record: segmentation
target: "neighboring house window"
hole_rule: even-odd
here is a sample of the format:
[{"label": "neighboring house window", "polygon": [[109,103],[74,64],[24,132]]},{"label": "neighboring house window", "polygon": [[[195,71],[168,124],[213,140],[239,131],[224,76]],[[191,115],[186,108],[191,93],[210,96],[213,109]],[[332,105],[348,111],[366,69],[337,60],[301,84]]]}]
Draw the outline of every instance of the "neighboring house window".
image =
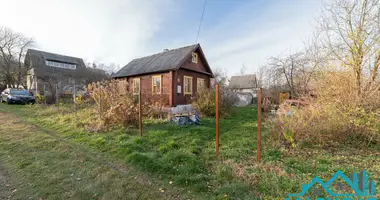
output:
[{"label": "neighboring house window", "polygon": [[189,76],[184,76],[184,94],[188,94],[192,95],[193,82],[193,78]]},{"label": "neighboring house window", "polygon": [[161,75],[157,75],[159,76],[152,76],[152,93],[155,94],[161,94],[161,85],[162,87],[161,83],[162,85],[161,79]]},{"label": "neighboring house window", "polygon": [[192,62],[194,63],[198,63],[198,54],[196,53],[192,53]]},{"label": "neighboring house window", "polygon": [[200,78],[197,78],[197,91],[198,91],[203,88],[204,88],[204,79]]},{"label": "neighboring house window", "polygon": [[76,65],[72,64],[58,62],[46,60],[45,63],[48,66],[62,68],[75,70],[76,69]]},{"label": "neighboring house window", "polygon": [[137,94],[138,95],[140,91],[140,78],[136,78],[134,79],[133,80],[133,94]]}]

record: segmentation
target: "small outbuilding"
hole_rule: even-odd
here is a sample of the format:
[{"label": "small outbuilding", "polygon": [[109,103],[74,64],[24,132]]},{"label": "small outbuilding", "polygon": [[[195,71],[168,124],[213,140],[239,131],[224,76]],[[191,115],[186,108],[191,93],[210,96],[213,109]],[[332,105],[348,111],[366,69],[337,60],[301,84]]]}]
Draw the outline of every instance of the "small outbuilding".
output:
[{"label": "small outbuilding", "polygon": [[246,75],[232,76],[228,87],[238,95],[239,100],[236,104],[236,106],[243,106],[248,105],[252,103],[254,98],[256,98],[257,94],[256,90],[257,86],[257,82],[256,75],[254,74],[250,74]]}]

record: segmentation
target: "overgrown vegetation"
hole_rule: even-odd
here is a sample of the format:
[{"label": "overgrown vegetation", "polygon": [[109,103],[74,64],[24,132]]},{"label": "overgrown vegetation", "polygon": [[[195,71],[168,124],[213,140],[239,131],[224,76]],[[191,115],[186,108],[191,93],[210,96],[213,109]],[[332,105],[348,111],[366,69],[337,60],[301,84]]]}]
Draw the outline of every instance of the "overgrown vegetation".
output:
[{"label": "overgrown vegetation", "polygon": [[[380,160],[378,147],[368,147],[359,151],[350,147],[334,146],[319,148],[304,146],[302,150],[289,150],[276,146],[271,146],[273,142],[265,130],[262,137],[263,147],[262,163],[257,163],[255,159],[256,149],[256,116],[257,110],[250,107],[233,109],[229,117],[222,119],[220,123],[220,150],[221,156],[218,160],[215,155],[215,122],[213,118],[201,118],[202,125],[196,126],[180,127],[158,121],[144,120],[144,126],[143,137],[138,136],[138,130],[133,128],[127,129],[121,128],[106,132],[90,133],[80,124],[90,120],[92,113],[90,109],[80,109],[76,117],[71,108],[62,107],[59,112],[54,106],[45,107],[41,105],[27,106],[10,106],[0,104],[0,111],[15,113],[30,123],[40,126],[47,130],[54,131],[58,137],[57,144],[70,143],[102,153],[101,157],[91,157],[86,159],[109,159],[124,163],[128,166],[133,166],[142,173],[146,173],[153,178],[160,179],[167,184],[163,186],[165,193],[173,186],[183,188],[187,194],[196,195],[195,199],[283,199],[287,193],[300,191],[302,183],[306,183],[317,175],[325,180],[331,176],[338,169],[348,173],[365,169],[371,174],[371,178],[376,181],[380,180],[378,171]],[[49,170],[50,176],[44,176],[45,181],[49,181],[61,170]],[[0,152],[7,148],[8,141],[0,139],[1,145]],[[30,159],[29,170],[39,169],[34,167],[35,160]],[[13,154],[12,159],[24,160],[23,155]],[[98,198],[103,199],[112,193],[98,193]],[[16,144],[12,146],[13,151],[26,146]],[[47,142],[48,138],[41,138],[41,144],[52,144]],[[85,171],[92,171],[90,167],[84,164]],[[109,183],[102,183],[109,187],[113,184]],[[50,161],[50,157],[46,155],[46,161]],[[33,179],[41,178],[36,174]],[[48,148],[40,151],[52,151]],[[12,162],[8,157],[7,162]],[[16,166],[15,171],[19,171]]]},{"label": "overgrown vegetation", "polygon": [[[214,89],[203,89],[197,92],[197,97],[193,102],[192,104],[196,110],[205,116],[209,116],[212,117],[216,115],[216,93]],[[232,108],[234,104],[237,100],[236,94],[232,92],[225,88],[221,88],[219,91],[219,105],[220,111],[219,111],[222,116],[228,116],[231,112]]]},{"label": "overgrown vegetation", "polygon": [[[275,72],[277,79],[275,84],[286,85],[293,97],[308,97],[308,105],[293,113],[291,117],[285,116],[278,116],[274,123],[272,131],[274,138],[281,138],[295,147],[297,143],[327,144],[337,142],[342,144],[369,145],[378,145],[380,141],[380,78],[379,74],[380,62],[380,5],[378,0],[350,1],[338,0],[326,5],[320,18],[320,28],[316,37],[304,52],[290,56],[285,59],[273,59],[269,66],[271,72]],[[306,81],[298,77],[307,77]]]}]

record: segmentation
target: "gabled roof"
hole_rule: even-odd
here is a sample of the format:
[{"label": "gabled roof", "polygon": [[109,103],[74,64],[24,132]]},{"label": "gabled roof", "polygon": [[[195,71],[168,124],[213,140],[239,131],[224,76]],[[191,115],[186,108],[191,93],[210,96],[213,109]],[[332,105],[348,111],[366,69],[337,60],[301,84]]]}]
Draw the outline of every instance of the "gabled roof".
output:
[{"label": "gabled roof", "polygon": [[27,54],[31,55],[32,56],[37,56],[37,57],[45,59],[45,60],[62,62],[70,64],[74,64],[82,66],[86,66],[85,65],[82,59],[80,58],[63,55],[51,53],[33,49],[28,49]]},{"label": "gabled roof", "polygon": [[255,74],[250,74],[248,75],[232,76],[229,84],[229,88],[236,89],[250,89],[255,88],[257,87],[257,83],[256,76]]},{"label": "gabled roof", "polygon": [[[94,80],[94,81],[106,79],[109,77],[103,75],[103,72],[100,72],[100,69],[91,69],[87,68],[85,64],[81,58],[74,57],[52,53],[42,51],[33,49],[28,49],[25,59],[25,64],[30,66],[33,71],[34,75],[40,77],[61,78],[62,76],[66,76],[79,78],[83,78],[87,80]],[[54,67],[47,65],[45,61],[51,61],[76,65],[76,69],[65,69],[67,68]]]},{"label": "gabled roof", "polygon": [[[180,68],[183,63],[191,54],[193,52],[198,48],[200,48],[199,44],[192,45],[166,51],[148,56],[139,58],[133,60],[121,69],[113,76],[114,78],[131,76],[151,73],[169,71],[174,70]],[[207,68],[211,71],[208,64],[206,60],[205,61],[206,68]],[[203,52],[201,51],[203,56],[204,58]]]}]

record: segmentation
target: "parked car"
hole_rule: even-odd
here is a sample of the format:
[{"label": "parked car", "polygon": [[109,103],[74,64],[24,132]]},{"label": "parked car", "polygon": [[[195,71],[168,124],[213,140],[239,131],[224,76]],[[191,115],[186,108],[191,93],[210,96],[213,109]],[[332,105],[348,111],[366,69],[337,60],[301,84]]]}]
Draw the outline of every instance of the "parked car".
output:
[{"label": "parked car", "polygon": [[8,88],[9,89],[5,89],[1,94],[1,102],[6,102],[9,104],[15,103],[20,104],[33,104],[35,103],[35,99],[34,95],[27,90],[22,89],[18,89]]},{"label": "parked car", "polygon": [[285,100],[279,107],[277,111],[277,114],[280,115],[284,115],[291,116],[295,110],[299,109],[299,108],[304,106],[308,104],[305,101],[301,100],[287,99],[289,100]]}]

